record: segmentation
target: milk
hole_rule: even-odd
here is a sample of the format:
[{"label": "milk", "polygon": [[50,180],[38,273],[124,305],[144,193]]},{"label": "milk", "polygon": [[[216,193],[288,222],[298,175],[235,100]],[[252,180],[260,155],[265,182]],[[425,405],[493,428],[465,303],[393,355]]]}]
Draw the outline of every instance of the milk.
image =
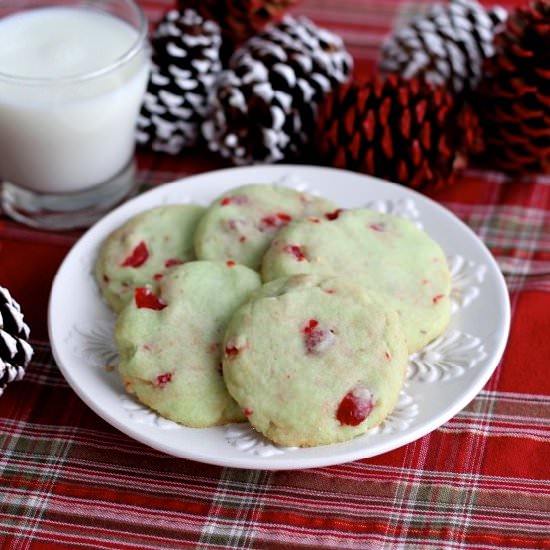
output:
[{"label": "milk", "polygon": [[127,164],[133,154],[135,124],[148,78],[149,64],[146,48],[137,46],[141,38],[137,30],[121,19],[89,8],[77,7],[47,7],[16,13],[0,20],[0,147],[0,178],[36,192],[61,193],[79,191],[109,180]]}]

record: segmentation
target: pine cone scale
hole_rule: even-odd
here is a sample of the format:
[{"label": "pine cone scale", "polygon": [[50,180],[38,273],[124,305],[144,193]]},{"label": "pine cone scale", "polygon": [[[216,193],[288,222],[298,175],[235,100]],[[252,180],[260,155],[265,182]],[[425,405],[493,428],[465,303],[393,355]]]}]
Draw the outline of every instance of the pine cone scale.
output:
[{"label": "pine cone scale", "polygon": [[411,133],[411,116],[410,111],[404,110],[401,116],[399,124],[399,129],[401,133],[402,138],[406,140],[410,139]]}]

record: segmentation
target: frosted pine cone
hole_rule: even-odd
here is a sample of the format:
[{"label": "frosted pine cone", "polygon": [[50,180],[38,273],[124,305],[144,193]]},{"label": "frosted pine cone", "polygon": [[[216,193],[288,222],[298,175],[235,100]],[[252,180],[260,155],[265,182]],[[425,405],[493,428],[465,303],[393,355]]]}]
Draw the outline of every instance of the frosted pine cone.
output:
[{"label": "frosted pine cone", "polygon": [[315,128],[317,105],[336,85],[348,79],[352,68],[352,59],[338,36],[316,26],[306,18],[295,19],[287,16],[277,25],[270,27],[247,41],[230,59],[229,67],[218,80],[211,97],[212,111],[210,117],[202,126],[203,134],[211,149],[230,159],[236,164],[247,164],[255,162],[271,163],[300,156],[311,139]]},{"label": "frosted pine cone", "polygon": [[452,0],[447,4],[432,4],[427,13],[413,18],[409,23],[398,29],[385,42],[382,47],[380,66],[383,71],[399,73],[405,78],[422,76],[430,83],[447,86],[457,95],[467,93],[475,88],[481,78],[483,61],[494,54],[493,37],[506,19],[508,13],[502,8],[486,9],[475,0]]},{"label": "frosted pine cone", "polygon": [[189,9],[182,12],[172,10],[167,13],[155,31],[152,42],[153,52],[153,59],[151,76],[138,122],[137,140],[139,144],[150,146],[153,150],[173,154],[179,153],[183,148],[195,145],[200,136],[200,126],[208,111],[208,93],[222,67],[220,60],[221,34],[218,25],[212,21],[204,19],[194,11]]},{"label": "frosted pine cone", "polygon": [[7,385],[13,381],[22,379],[25,373],[25,370],[32,357],[33,353],[32,348],[28,342],[29,334],[29,329],[23,319],[19,304],[12,298],[8,290],[4,287],[0,287],[0,396],[2,394]]}]

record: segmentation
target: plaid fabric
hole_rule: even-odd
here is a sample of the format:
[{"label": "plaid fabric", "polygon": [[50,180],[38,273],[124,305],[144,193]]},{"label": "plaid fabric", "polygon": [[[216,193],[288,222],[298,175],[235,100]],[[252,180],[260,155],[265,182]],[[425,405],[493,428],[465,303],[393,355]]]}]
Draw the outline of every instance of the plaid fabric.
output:
[{"label": "plaid fabric", "polygon": [[[156,549],[163,548],[259,548],[461,549],[550,548],[550,263],[550,179],[539,177],[514,181],[479,168],[462,175],[456,185],[434,196],[463,220],[488,244],[505,274],[511,294],[513,317],[511,336],[502,362],[479,396],[443,427],[411,444],[378,457],[333,467],[287,472],[246,471],[205,465],[161,454],[119,433],[85,406],[64,381],[51,356],[46,329],[47,303],[52,276],[79,233],[45,233],[27,229],[3,217],[0,227],[0,283],[8,288],[20,303],[31,328],[36,354],[24,380],[10,385],[0,400],[0,547],[5,549],[54,548]],[[418,2],[357,0],[305,0],[294,10],[341,34],[356,58],[358,75],[371,71],[381,39],[393,23],[423,8]],[[147,187],[226,164],[205,152],[189,152],[176,159],[139,153],[140,179]],[[158,20],[170,2],[149,0],[144,5],[151,21]]]}]

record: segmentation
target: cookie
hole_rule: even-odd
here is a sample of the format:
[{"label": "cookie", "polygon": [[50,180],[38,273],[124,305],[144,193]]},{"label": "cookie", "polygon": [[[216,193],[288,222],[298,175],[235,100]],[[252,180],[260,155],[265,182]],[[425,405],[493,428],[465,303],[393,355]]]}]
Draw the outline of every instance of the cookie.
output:
[{"label": "cookie", "polygon": [[333,210],[337,207],[330,201],[310,195],[282,186],[262,184],[251,184],[229,190],[213,202],[199,224],[195,237],[195,251],[198,259],[209,260],[232,260],[255,269],[259,268],[263,254],[278,231],[292,221],[311,215],[319,215]]},{"label": "cookie", "polygon": [[119,372],[126,390],[164,417],[190,427],[207,427],[244,420],[243,413],[227,392],[222,375],[222,340],[226,324],[233,313],[261,284],[258,273],[246,267],[224,262],[208,262],[194,261],[174,268],[159,281],[157,293],[148,287],[134,289],[134,297],[120,313],[115,328],[115,339],[119,354]]},{"label": "cookie", "polygon": [[205,210],[203,207],[190,204],[179,204],[156,207],[135,216],[107,237],[100,250],[95,266],[96,280],[106,301],[116,313],[133,297],[134,288],[157,282],[172,267],[194,259],[193,238],[196,227]]},{"label": "cookie", "polygon": [[404,381],[407,362],[407,348],[397,313],[387,309],[363,288],[336,277],[327,278],[313,275],[297,275],[268,283],[252,296],[249,302],[237,310],[228,325],[224,341],[223,373],[228,390],[238,403],[254,428],[279,445],[307,447],[345,441],[363,433],[382,422],[395,406]]},{"label": "cookie", "polygon": [[341,275],[384,297],[385,303],[400,314],[410,353],[416,351],[441,334],[449,322],[451,309],[450,299],[451,281],[445,254],[437,243],[410,221],[396,216],[365,209],[335,211],[321,218],[299,221],[291,224],[280,232],[265,255],[262,266],[262,274],[264,281],[299,273],[313,273],[325,275]]}]

